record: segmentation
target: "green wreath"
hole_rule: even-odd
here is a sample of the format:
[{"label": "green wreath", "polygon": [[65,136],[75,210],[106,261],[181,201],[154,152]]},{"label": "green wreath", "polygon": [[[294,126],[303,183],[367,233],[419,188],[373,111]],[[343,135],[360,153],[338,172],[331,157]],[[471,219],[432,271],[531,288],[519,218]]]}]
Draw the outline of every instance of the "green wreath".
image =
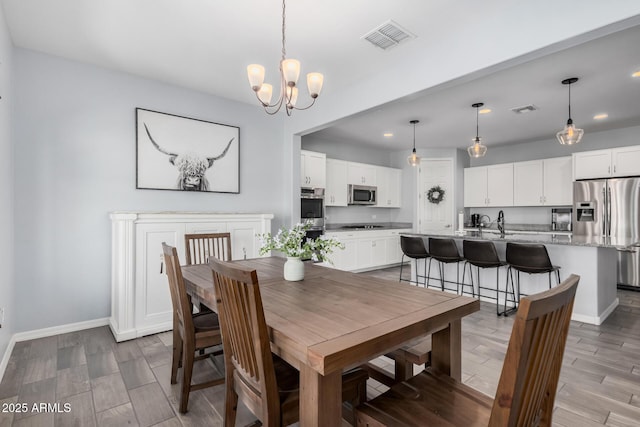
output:
[{"label": "green wreath", "polygon": [[436,185],[428,190],[427,194],[427,198],[429,202],[434,204],[438,204],[442,201],[443,201],[445,194],[445,190],[443,190],[440,186]]}]

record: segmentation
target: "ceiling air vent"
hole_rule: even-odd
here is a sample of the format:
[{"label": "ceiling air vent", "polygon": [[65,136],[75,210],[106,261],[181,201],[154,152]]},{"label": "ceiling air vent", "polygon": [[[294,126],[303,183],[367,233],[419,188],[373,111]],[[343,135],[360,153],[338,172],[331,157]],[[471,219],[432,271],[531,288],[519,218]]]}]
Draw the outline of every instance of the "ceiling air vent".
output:
[{"label": "ceiling air vent", "polygon": [[389,20],[365,35],[361,38],[368,41],[374,45],[384,50],[385,50],[394,46],[405,40],[416,38],[415,35],[411,33],[393,21]]},{"label": "ceiling air vent", "polygon": [[516,107],[509,109],[513,112],[517,114],[522,114],[527,113],[538,110],[538,109],[539,108],[532,104],[518,107]]}]

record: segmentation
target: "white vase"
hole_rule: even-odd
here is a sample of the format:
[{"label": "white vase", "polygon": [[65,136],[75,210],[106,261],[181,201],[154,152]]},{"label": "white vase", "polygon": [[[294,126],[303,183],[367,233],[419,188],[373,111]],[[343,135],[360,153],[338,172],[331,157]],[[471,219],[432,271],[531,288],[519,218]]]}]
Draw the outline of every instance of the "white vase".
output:
[{"label": "white vase", "polygon": [[299,257],[287,257],[287,260],[284,265],[284,279],[288,281],[299,281],[304,279],[304,264]]}]

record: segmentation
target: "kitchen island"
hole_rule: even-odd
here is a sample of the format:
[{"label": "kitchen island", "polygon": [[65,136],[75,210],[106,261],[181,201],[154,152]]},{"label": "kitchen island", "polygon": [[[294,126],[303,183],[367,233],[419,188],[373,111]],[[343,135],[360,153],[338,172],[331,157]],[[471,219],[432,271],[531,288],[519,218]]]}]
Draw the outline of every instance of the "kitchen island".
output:
[{"label": "kitchen island", "polygon": [[[574,236],[563,234],[548,234],[520,233],[507,231],[504,236],[490,232],[464,232],[424,234],[410,234],[423,237],[428,249],[428,238],[454,238],[462,255],[462,240],[488,240],[493,241],[501,259],[505,259],[506,242],[544,244],[547,248],[552,263],[561,267],[561,280],[575,273],[581,277],[574,304],[572,319],[581,322],[597,325],[601,324],[618,305],[617,290],[617,249],[626,249],[639,243],[624,240],[597,236]],[[521,294],[531,295],[548,289],[548,274],[530,275],[521,272]],[[481,300],[495,302],[496,269],[480,269],[481,287],[480,294]],[[455,280],[456,275],[455,264],[445,265],[445,278],[449,281]],[[440,286],[438,271],[433,260],[430,286]],[[506,267],[500,269],[500,289],[504,290],[506,285]],[[424,266],[421,261],[418,265],[419,271],[423,271]],[[504,295],[500,295],[500,303],[504,302]],[[460,265],[460,278],[462,278],[462,265]],[[465,282],[469,283],[468,272]],[[466,285],[465,290],[470,290]]]}]

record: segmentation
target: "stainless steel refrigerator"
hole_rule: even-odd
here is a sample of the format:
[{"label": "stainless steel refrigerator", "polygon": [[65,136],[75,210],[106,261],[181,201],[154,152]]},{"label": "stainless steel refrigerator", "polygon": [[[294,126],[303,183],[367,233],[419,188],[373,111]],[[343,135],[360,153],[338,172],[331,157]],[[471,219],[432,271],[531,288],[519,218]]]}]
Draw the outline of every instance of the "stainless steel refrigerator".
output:
[{"label": "stainless steel refrigerator", "polygon": [[630,243],[627,248],[618,250],[618,285],[633,287],[640,290],[640,248],[632,245],[640,241],[640,178],[617,178],[581,181],[575,181],[573,191],[575,214],[573,220],[573,235],[601,236],[614,238],[618,241],[622,240]]}]

